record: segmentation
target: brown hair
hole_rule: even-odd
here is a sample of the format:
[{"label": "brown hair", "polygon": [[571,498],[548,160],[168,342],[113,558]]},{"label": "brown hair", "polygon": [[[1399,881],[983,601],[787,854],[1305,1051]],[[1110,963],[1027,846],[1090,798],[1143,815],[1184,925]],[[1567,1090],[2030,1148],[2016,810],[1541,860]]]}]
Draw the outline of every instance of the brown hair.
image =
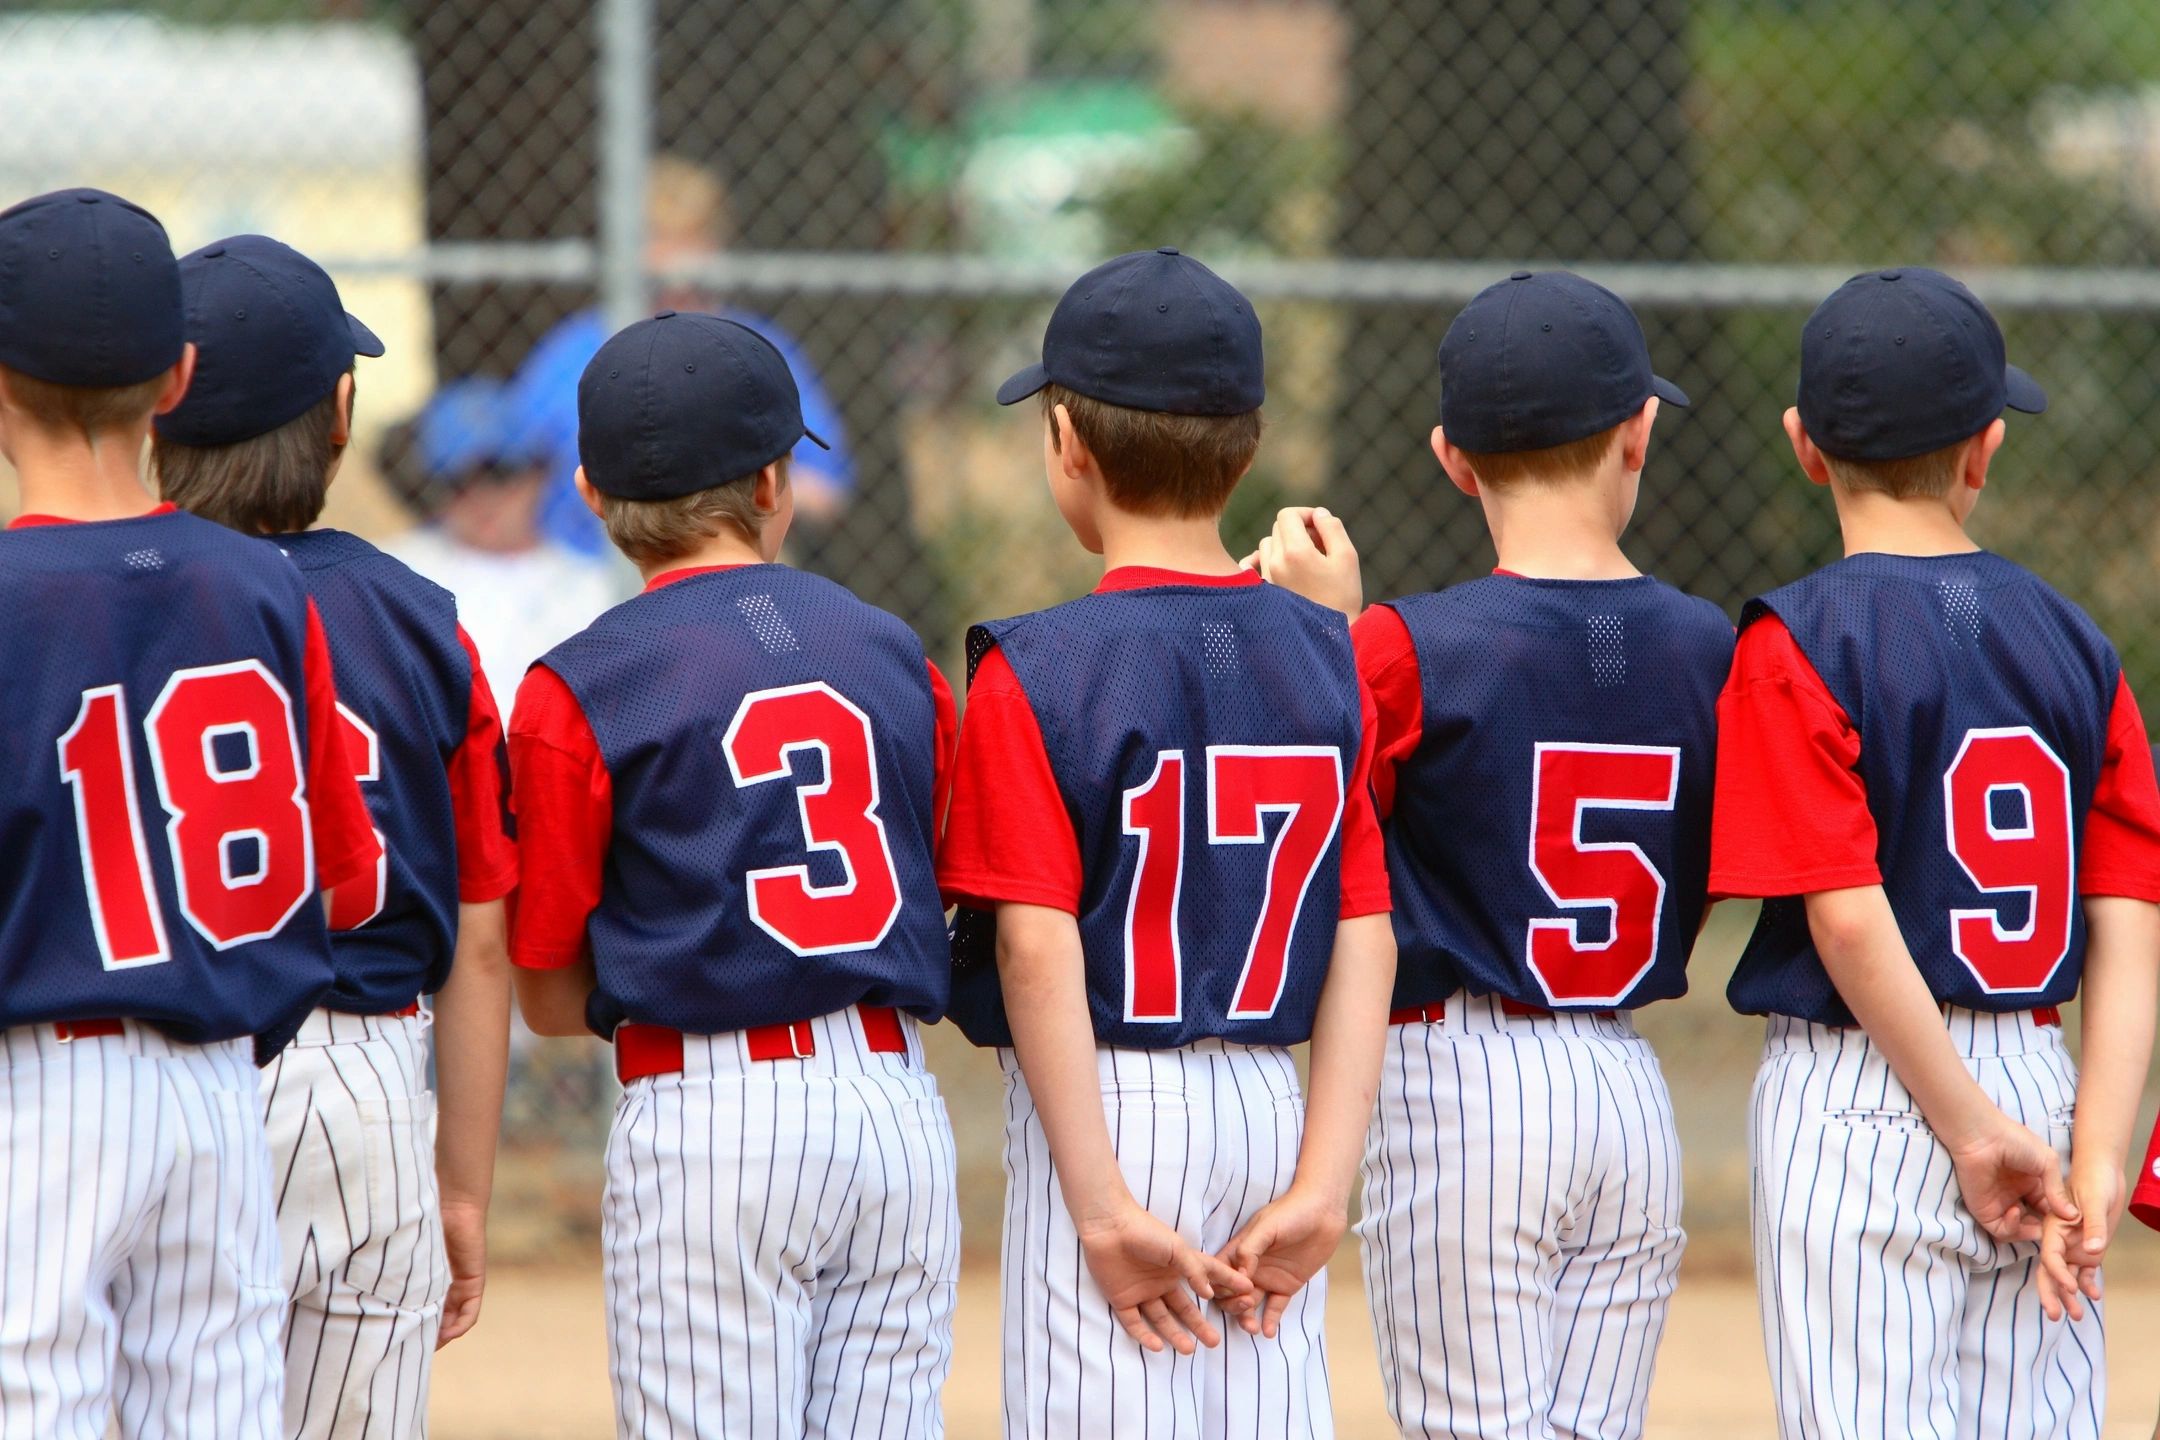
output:
[{"label": "brown hair", "polygon": [[1626,422],[1583,438],[1540,449],[1480,453],[1464,452],[1481,485],[1499,489],[1523,483],[1561,483],[1590,477],[1605,464],[1620,443],[1620,434]]},{"label": "brown hair", "polygon": [[[664,500],[634,500],[600,492],[602,521],[612,543],[632,562],[642,567],[663,564],[694,551],[703,542],[730,527],[755,543],[771,513],[755,508],[754,487],[760,471],[713,487]],[[790,458],[785,454],[778,459],[782,484],[787,481]]]},{"label": "brown hair", "polygon": [[1965,449],[1972,442],[1970,437],[1943,448],[1910,457],[1887,460],[1851,460],[1822,454],[1829,472],[1850,491],[1883,493],[1893,499],[1940,498],[1951,491],[1962,468]]},{"label": "brown hair", "polygon": [[[1261,436],[1262,416],[1258,410],[1230,416],[1181,415],[1128,408],[1098,401],[1051,382],[1040,392],[1044,419],[1051,422],[1056,405],[1066,406],[1074,431],[1097,461],[1109,499],[1120,509],[1137,515],[1186,518],[1219,514],[1255,457]],[[1050,439],[1054,449],[1059,443],[1053,423]]]},{"label": "brown hair", "polygon": [[304,531],[319,518],[326,500],[330,474],[341,448],[331,440],[340,414],[335,389],[301,415],[269,432],[230,444],[197,446],[178,443],[153,434],[153,456],[162,497],[186,511],[248,534],[283,534]]},{"label": "brown hair", "polygon": [[91,436],[141,423],[151,415],[168,378],[167,372],[131,385],[110,387],[65,385],[41,379],[13,369],[0,367],[11,402],[45,428],[55,430],[77,430]]}]

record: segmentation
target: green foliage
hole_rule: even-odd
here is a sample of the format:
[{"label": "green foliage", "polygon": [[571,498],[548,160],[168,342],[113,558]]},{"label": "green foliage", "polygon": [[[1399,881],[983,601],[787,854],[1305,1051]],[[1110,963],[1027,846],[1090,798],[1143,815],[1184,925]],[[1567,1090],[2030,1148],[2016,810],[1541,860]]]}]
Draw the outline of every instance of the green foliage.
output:
[{"label": "green foliage", "polygon": [[1206,253],[1293,253],[1302,248],[1295,230],[1300,198],[1323,196],[1337,174],[1336,146],[1329,134],[1295,134],[1265,118],[1247,113],[1201,110],[1185,114],[1182,123],[1190,148],[1179,164],[1138,171],[1108,188],[1099,205],[1114,251],[1164,243],[1164,237]]}]

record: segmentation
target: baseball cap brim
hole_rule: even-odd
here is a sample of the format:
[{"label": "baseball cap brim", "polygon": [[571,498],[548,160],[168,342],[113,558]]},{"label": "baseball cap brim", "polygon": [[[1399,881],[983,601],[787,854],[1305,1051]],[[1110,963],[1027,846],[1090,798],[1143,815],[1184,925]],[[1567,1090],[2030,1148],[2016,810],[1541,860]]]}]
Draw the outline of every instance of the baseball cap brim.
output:
[{"label": "baseball cap brim", "polygon": [[1688,407],[1691,403],[1686,393],[1674,383],[1653,374],[1651,385],[1651,393],[1662,402],[1681,407]]},{"label": "baseball cap brim", "polygon": [[1011,405],[1038,393],[1052,381],[1043,364],[1038,362],[1019,371],[1002,384],[996,392],[996,401],[1001,405]]},{"label": "baseball cap brim", "polygon": [[829,451],[833,448],[829,443],[813,431],[805,427],[801,437],[807,439],[821,448]]},{"label": "baseball cap brim", "polygon": [[2029,374],[2015,365],[2005,365],[2006,396],[2005,403],[2010,408],[2025,413],[2037,414],[2045,411],[2048,403],[2046,393]]},{"label": "baseball cap brim", "polygon": [[385,354],[385,345],[362,321],[348,312],[345,317],[349,327],[356,355],[372,358],[380,357]]}]

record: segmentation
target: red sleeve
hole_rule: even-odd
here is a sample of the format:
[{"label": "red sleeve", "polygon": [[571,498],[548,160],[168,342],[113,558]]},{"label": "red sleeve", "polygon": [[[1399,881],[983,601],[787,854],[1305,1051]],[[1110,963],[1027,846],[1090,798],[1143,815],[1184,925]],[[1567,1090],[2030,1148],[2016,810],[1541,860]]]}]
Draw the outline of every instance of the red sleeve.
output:
[{"label": "red sleeve", "polygon": [[1414,753],[1421,742],[1424,705],[1422,683],[1414,642],[1401,617],[1386,604],[1369,607],[1350,628],[1359,672],[1369,691],[1377,713],[1377,743],[1372,764],[1372,786],[1379,816],[1384,819],[1393,813],[1397,767]]},{"label": "red sleeve", "polygon": [[2080,860],[2079,893],[2160,901],[2160,789],[2156,789],[2153,757],[2139,708],[2126,678],[2119,678],[2111,710],[2107,747],[2087,820]]},{"label": "red sleeve", "polygon": [[517,847],[523,873],[546,879],[519,891],[511,929],[510,949],[513,963],[531,969],[559,969],[577,963],[587,951],[587,921],[601,899],[604,860],[612,831],[612,787],[591,726],[569,686],[543,665],[534,665],[527,673],[515,701],[508,742],[517,826]]},{"label": "red sleeve", "polygon": [[466,731],[451,761],[449,775],[455,825],[459,897],[466,904],[501,899],[517,887],[518,860],[508,821],[508,763],[499,712],[475,645],[460,625],[457,636],[470,662],[471,682]]},{"label": "red sleeve", "polygon": [[306,784],[318,885],[325,893],[361,876],[379,861],[382,851],[357,778],[358,770],[346,747],[338,710],[331,651],[312,598],[308,603],[303,671],[309,762]]},{"label": "red sleeve", "polygon": [[1361,677],[1358,685],[1361,708],[1361,743],[1347,789],[1341,836],[1340,919],[1390,912],[1392,905],[1384,848],[1376,810],[1373,779],[1379,727],[1375,697]]},{"label": "red sleeve", "polygon": [[1876,830],[1859,770],[1860,736],[1780,620],[1768,615],[1741,632],[1729,678],[1718,703],[1719,734],[1714,798],[1710,892],[1713,897],[1780,897],[1880,883]]},{"label": "red sleeve", "polygon": [[939,884],[947,900],[988,908],[1000,903],[1026,903],[1077,914],[1082,894],[1083,875],[1077,835],[1053,774],[1038,722],[1020,682],[1000,650],[993,648],[982,657],[970,686],[966,714],[960,728],[944,836],[938,857]]},{"label": "red sleeve", "polygon": [[949,684],[933,661],[926,661],[935,714],[935,762],[932,823],[933,847],[942,833],[951,796],[959,723],[954,697]]},{"label": "red sleeve", "polygon": [[2149,1227],[2160,1230],[2160,1125],[2157,1125],[2141,1166],[2133,1175],[2133,1187],[2129,1202],[2130,1213]]}]

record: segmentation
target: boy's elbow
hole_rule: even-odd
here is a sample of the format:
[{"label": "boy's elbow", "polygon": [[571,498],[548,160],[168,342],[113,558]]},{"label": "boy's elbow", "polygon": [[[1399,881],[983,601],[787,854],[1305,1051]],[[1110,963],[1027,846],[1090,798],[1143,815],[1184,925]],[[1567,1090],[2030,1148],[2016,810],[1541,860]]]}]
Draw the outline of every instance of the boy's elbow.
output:
[{"label": "boy's elbow", "polygon": [[590,1033],[585,1021],[585,1004],[588,991],[574,984],[572,973],[559,971],[534,971],[521,969],[515,973],[515,991],[521,1016],[529,1029],[543,1037],[575,1037]]},{"label": "boy's elbow", "polygon": [[1810,936],[1818,952],[1829,961],[1856,953],[1866,947],[1883,919],[1894,921],[1878,886],[1812,893],[1805,897],[1805,908]]}]

